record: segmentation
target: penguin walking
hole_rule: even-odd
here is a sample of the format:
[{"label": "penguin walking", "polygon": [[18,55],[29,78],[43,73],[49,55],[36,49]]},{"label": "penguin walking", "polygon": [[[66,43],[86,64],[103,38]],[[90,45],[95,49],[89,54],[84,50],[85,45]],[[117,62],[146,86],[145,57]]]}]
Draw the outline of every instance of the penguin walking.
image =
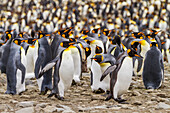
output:
[{"label": "penguin walking", "polygon": [[103,74],[100,80],[100,81],[104,80],[105,77],[110,73],[111,73],[110,86],[110,91],[109,95],[106,99],[106,100],[110,100],[112,98],[116,101],[120,103],[124,102],[126,100],[122,99],[121,100],[121,95],[125,93],[128,89],[131,83],[132,79],[133,66],[132,63],[132,57],[137,56],[137,57],[141,57],[141,56],[137,54],[137,52],[132,49],[128,49],[128,50],[124,52],[120,55],[119,56],[116,60],[116,61],[115,65],[113,65],[107,68]]},{"label": "penguin walking", "polygon": [[13,40],[13,42],[11,44],[9,56],[6,68],[7,80],[7,91],[4,93],[9,94],[18,94],[24,91],[25,91],[25,78],[26,68],[25,68],[27,64],[27,62],[25,54],[25,50],[20,45],[16,45],[18,44],[18,41],[17,40]]},{"label": "penguin walking", "polygon": [[150,45],[151,47],[150,49],[146,54],[144,62],[144,66],[142,76],[144,85],[146,89],[158,89],[161,85],[164,79],[164,71],[163,58],[161,52],[158,48],[158,44],[156,42],[152,42]]}]

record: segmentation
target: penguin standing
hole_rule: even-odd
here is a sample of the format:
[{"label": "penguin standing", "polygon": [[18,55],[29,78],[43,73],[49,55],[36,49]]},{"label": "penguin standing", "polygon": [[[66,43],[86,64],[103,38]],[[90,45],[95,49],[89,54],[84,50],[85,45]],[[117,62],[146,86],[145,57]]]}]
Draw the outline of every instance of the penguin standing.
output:
[{"label": "penguin standing", "polygon": [[101,81],[110,73],[112,72],[111,76],[110,85],[110,91],[109,95],[106,99],[106,100],[110,100],[112,98],[118,102],[120,103],[126,101],[123,99],[121,99],[121,95],[125,93],[128,89],[131,83],[132,79],[133,66],[132,63],[132,57],[136,56],[138,57],[142,57],[138,55],[137,52],[132,49],[128,49],[128,50],[124,52],[120,55],[119,56],[116,60],[116,61],[115,65],[113,65],[107,68],[105,72],[103,74],[100,80]]},{"label": "penguin standing", "polygon": [[92,91],[96,93],[100,93],[104,91],[104,92],[109,91],[110,86],[109,82],[110,80],[110,76],[108,76],[102,81],[100,81],[100,79],[102,75],[102,74],[112,63],[112,66],[115,62],[116,61],[114,56],[109,53],[105,54],[101,54],[103,50],[102,49],[101,47],[97,46],[96,47],[96,55],[94,55],[92,59],[94,60],[92,60],[91,73],[91,85]]},{"label": "penguin standing", "polygon": [[[38,56],[35,63],[35,68],[34,70],[35,76],[38,80],[38,75],[40,70],[50,61],[52,60],[52,57],[51,48],[49,44],[46,36],[44,35],[47,35],[43,33],[39,33],[39,38],[36,42],[38,43]],[[51,90],[52,88],[52,69],[48,70],[45,74],[44,72],[43,80],[41,88],[41,94],[46,94],[48,90]]]},{"label": "penguin standing", "polygon": [[18,94],[24,91],[25,91],[25,78],[26,68],[25,68],[27,64],[27,61],[25,55],[25,50],[19,45],[18,44],[17,46],[18,42],[17,40],[13,40],[13,42],[11,44],[9,56],[8,61],[6,68],[7,80],[7,89],[6,94]]},{"label": "penguin standing", "polygon": [[158,44],[156,42],[152,42],[150,45],[151,47],[150,49],[146,54],[144,62],[144,66],[142,75],[143,77],[143,81],[146,89],[158,89],[161,85],[164,79],[164,71],[163,58],[161,52],[158,48]]},{"label": "penguin standing", "polygon": [[[76,48],[72,46],[74,45],[70,45],[69,47],[69,42],[64,41],[66,42],[61,42],[60,47],[61,45],[60,51],[61,51],[56,58],[51,61],[43,68],[39,74],[39,76],[40,78],[43,74],[54,66],[56,67],[54,67],[53,84],[53,88],[51,94],[48,96],[51,97],[54,95],[59,99],[63,100],[64,98],[64,91],[66,91],[71,85],[73,79],[74,71],[74,64],[72,56],[72,48],[73,50]],[[63,47],[67,47],[68,48],[63,48]]]},{"label": "penguin standing", "polygon": [[82,66],[81,68],[82,64],[82,60],[81,51],[78,45],[76,44],[72,45],[70,45],[72,58],[73,58],[74,66],[74,70],[73,81],[77,83],[81,82],[80,81],[81,76],[82,72]]}]

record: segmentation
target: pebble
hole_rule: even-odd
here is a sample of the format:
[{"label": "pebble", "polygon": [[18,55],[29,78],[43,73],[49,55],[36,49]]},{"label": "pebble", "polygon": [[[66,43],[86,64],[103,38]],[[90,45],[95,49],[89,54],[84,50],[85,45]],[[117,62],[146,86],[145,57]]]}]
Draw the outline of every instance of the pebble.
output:
[{"label": "pebble", "polygon": [[137,91],[133,91],[132,94],[132,96],[140,96],[141,94]]},{"label": "pebble", "polygon": [[15,104],[17,104],[19,102],[15,100],[11,100],[10,103]]},{"label": "pebble", "polygon": [[134,105],[141,105],[143,104],[139,101],[137,101],[132,104]]},{"label": "pebble", "polygon": [[19,102],[17,105],[17,106],[25,108],[26,107],[34,107],[32,106],[36,103],[33,101],[22,101],[24,102]]},{"label": "pebble", "polygon": [[44,108],[49,104],[47,103],[39,103],[41,104],[37,104],[36,107],[39,107]]},{"label": "pebble", "polygon": [[44,108],[44,112],[49,112],[47,113],[53,112],[57,112],[57,107],[53,106],[48,106]]},{"label": "pebble", "polygon": [[162,94],[164,93],[160,94],[158,94],[156,95],[162,98],[166,98],[166,94]]},{"label": "pebble", "polygon": [[25,107],[27,108],[23,108],[21,109],[16,111],[15,113],[34,113],[34,107]]},{"label": "pebble", "polygon": [[158,103],[158,104],[156,108],[159,109],[170,109],[170,105],[166,104],[162,102]]}]

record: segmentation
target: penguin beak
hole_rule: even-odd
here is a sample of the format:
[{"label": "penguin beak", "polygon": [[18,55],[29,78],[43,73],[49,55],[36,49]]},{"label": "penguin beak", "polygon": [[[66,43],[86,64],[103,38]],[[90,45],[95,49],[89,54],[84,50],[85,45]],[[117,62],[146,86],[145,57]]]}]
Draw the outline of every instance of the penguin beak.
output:
[{"label": "penguin beak", "polygon": [[143,58],[140,54],[135,54],[136,58],[137,57]]},{"label": "penguin beak", "polygon": [[92,58],[90,59],[97,60],[96,58]]}]

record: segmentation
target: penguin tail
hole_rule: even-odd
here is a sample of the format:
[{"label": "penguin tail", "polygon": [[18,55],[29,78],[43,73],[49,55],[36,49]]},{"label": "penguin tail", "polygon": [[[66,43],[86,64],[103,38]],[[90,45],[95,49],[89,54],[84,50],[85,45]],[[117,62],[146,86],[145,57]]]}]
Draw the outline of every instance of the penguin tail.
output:
[{"label": "penguin tail", "polygon": [[100,81],[102,81],[107,75],[115,70],[117,66],[115,65],[111,66],[109,66],[102,75]]}]

